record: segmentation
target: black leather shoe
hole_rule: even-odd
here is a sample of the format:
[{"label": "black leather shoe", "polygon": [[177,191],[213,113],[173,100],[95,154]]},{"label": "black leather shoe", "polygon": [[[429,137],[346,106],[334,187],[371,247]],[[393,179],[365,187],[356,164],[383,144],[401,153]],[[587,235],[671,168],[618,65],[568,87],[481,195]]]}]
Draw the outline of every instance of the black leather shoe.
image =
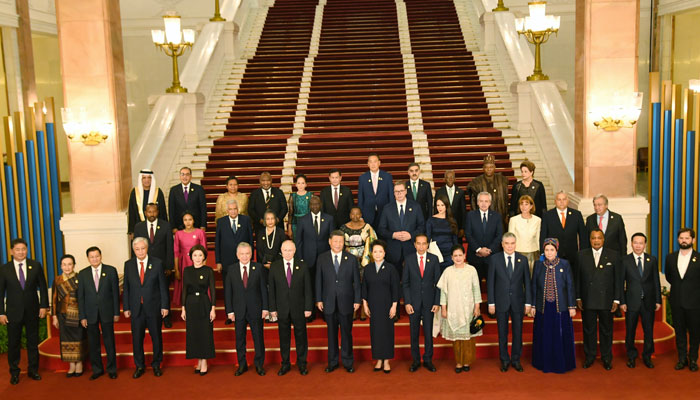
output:
[{"label": "black leather shoe", "polygon": [[68,372],[67,374],[66,372],[66,377],[69,378],[75,377],[75,375],[76,377],[75,372]]},{"label": "black leather shoe", "polygon": [[114,373],[110,373],[108,374],[110,379],[117,379],[117,374],[115,371]]},{"label": "black leather shoe", "polygon": [[635,368],[636,366],[636,360],[634,359],[628,359],[626,366],[629,368]]},{"label": "black leather shoe", "polygon": [[418,362],[414,361],[411,365],[409,369],[410,372],[415,372],[420,366],[421,365],[420,362]]},{"label": "black leather shoe", "polygon": [[302,376],[306,376],[308,374],[308,370],[306,366],[300,366],[299,369],[299,371]]},{"label": "black leather shoe", "polygon": [[196,374],[200,374],[200,369],[195,369],[194,372]]},{"label": "black leather shoe", "polygon": [[610,361],[603,361],[604,369],[607,370],[611,370],[612,368],[612,362]]},{"label": "black leather shoe", "polygon": [[615,312],[614,315],[615,318],[620,318],[622,317],[622,313],[619,307],[618,308]]},{"label": "black leather shoe", "polygon": [[470,366],[463,366],[462,369],[465,372],[469,372],[470,370]]},{"label": "black leather shoe", "polygon": [[90,376],[89,380],[95,380],[102,376],[105,373],[101,372],[99,373],[94,373]]},{"label": "black leather shoe", "polygon": [[11,385],[17,385],[19,382],[19,375],[12,375],[10,381]]},{"label": "black leather shoe", "polygon": [[523,372],[523,368],[520,362],[513,362],[512,365],[514,369],[518,372]]},{"label": "black leather shoe", "polygon": [[507,372],[507,371],[509,368],[509,362],[503,362],[502,360],[500,370],[502,372]]},{"label": "black leather shoe", "polygon": [[277,374],[278,376],[282,376],[289,372],[290,370],[290,366],[288,365],[282,365],[280,369]]},{"label": "black leather shoe", "polygon": [[259,376],[264,376],[266,372],[262,367],[256,367],[256,371]]},{"label": "black leather shoe", "polygon": [[82,371],[80,372],[75,372],[73,376],[75,377],[79,377],[83,375],[84,372]]},{"label": "black leather shoe", "polygon": [[333,366],[329,365],[323,370],[327,373],[328,373],[332,372],[338,368],[338,365]]},{"label": "black leather shoe", "polygon": [[387,370],[388,369],[383,369],[383,371],[386,375],[387,374],[391,373],[391,369]]},{"label": "black leather shoe", "polygon": [[160,367],[153,367],[153,370],[154,376],[158,377],[162,376],[162,371]]},{"label": "black leather shoe", "polygon": [[432,362],[425,362],[424,361],[423,366],[431,372],[436,372],[436,368],[433,364]]},{"label": "black leather shoe", "polygon": [[30,379],[37,381],[41,380],[42,379],[40,375],[36,372],[28,372],[27,375]]},{"label": "black leather shoe", "polygon": [[652,362],[650,358],[643,358],[643,362],[646,367],[650,369],[654,368],[654,364]]},{"label": "black leather shoe", "polygon": [[698,370],[698,366],[697,362],[693,361],[692,360],[689,364],[689,368],[691,372],[697,372]]},{"label": "black leather shoe", "polygon": [[200,371],[199,374],[201,376],[205,376],[208,372],[208,370],[206,371]]},{"label": "black leather shoe", "polygon": [[172,323],[171,318],[169,313],[163,320],[163,324],[165,328],[172,328]]},{"label": "black leather shoe", "polygon": [[353,366],[348,366],[350,367],[345,367],[346,371],[349,373],[354,373],[355,371]]},{"label": "black leather shoe", "polygon": [[373,370],[375,372],[381,371],[382,369],[382,367],[374,367]]},{"label": "black leather shoe", "polygon": [[463,367],[455,367],[455,373],[459,373],[463,372]]},{"label": "black leather shoe", "polygon": [[675,365],[674,369],[677,370],[681,370],[685,368],[688,364],[687,365],[687,361],[683,360],[684,361],[680,361]]},{"label": "black leather shoe", "polygon": [[138,379],[139,378],[145,373],[145,369],[143,368],[137,368],[134,373],[133,376],[134,379]]},{"label": "black leather shoe", "polygon": [[238,369],[236,371],[234,375],[235,376],[239,376],[248,371],[248,366],[246,365],[240,365]]},{"label": "black leather shoe", "polygon": [[594,361],[595,360],[585,360],[583,364],[583,368],[585,369],[589,368],[593,365]]}]

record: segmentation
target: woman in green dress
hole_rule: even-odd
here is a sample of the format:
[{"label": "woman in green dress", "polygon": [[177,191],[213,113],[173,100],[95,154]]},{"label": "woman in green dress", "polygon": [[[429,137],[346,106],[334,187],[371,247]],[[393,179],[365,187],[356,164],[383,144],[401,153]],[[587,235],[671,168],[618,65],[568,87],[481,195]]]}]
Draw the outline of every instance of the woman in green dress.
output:
[{"label": "woman in green dress", "polygon": [[293,240],[296,232],[297,224],[297,220],[309,213],[309,202],[314,193],[306,191],[307,179],[305,175],[300,174],[295,177],[297,192],[295,193],[291,193],[288,202],[289,214],[291,217],[291,223],[287,235]]}]

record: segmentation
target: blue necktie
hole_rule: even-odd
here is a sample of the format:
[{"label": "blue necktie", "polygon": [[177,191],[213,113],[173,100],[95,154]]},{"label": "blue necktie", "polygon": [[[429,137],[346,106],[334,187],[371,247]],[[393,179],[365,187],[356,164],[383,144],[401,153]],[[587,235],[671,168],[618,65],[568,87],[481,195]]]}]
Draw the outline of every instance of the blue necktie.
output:
[{"label": "blue necktie", "polygon": [[400,205],[400,209],[399,214],[401,224],[403,227],[404,216],[404,212],[403,205]]},{"label": "blue necktie", "polygon": [[513,271],[514,270],[512,262],[512,256],[508,256],[507,259],[508,259],[507,263],[507,267],[509,278],[512,277]]},{"label": "blue necktie", "polygon": [[483,213],[482,216],[482,225],[484,233],[486,232],[487,222],[486,213]]},{"label": "blue necktie", "polygon": [[338,274],[340,265],[339,259],[338,257],[340,256],[336,255],[335,256],[334,266],[336,274]]},{"label": "blue necktie", "polygon": [[[637,256],[637,267],[640,274],[640,277],[643,276],[643,268],[642,259],[640,255],[638,258]],[[642,288],[642,299],[644,295],[643,290],[643,285]]]}]

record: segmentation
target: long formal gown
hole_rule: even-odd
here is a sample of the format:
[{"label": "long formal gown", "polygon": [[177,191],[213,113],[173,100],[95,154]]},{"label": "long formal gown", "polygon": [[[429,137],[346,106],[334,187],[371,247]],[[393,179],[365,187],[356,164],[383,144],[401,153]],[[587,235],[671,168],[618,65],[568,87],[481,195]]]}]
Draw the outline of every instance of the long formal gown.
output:
[{"label": "long formal gown", "polygon": [[370,312],[370,330],[372,358],[378,360],[394,358],[394,321],[388,316],[393,303],[399,301],[399,274],[393,265],[383,262],[377,270],[377,263],[371,263],[366,266],[362,286],[362,298],[367,301]]},{"label": "long formal gown", "polygon": [[309,213],[309,203],[313,193],[309,191],[304,195],[299,195],[296,193],[291,193],[290,197],[291,196],[293,204],[293,210],[294,214],[292,217],[292,231],[294,237],[296,234],[297,223],[298,219],[304,216]]},{"label": "long formal gown", "polygon": [[52,314],[58,317],[59,324],[61,360],[65,362],[80,362],[85,358],[87,347],[86,329],[81,326],[79,321],[77,292],[78,284],[77,272],[69,275],[63,274],[56,277],[53,286]]},{"label": "long formal gown", "polygon": [[215,357],[215,351],[213,333],[213,324],[209,318],[212,305],[216,303],[214,271],[208,266],[196,267],[190,266],[184,269],[182,278],[183,286],[182,300],[186,313],[186,359],[210,359]]},{"label": "long formal gown", "polygon": [[440,263],[441,271],[444,271],[448,266],[453,264],[451,258],[451,248],[455,245],[459,243],[456,235],[452,231],[449,222],[446,218],[439,218],[432,216],[428,218],[426,225],[426,233],[431,241],[435,241],[442,255],[444,261]]},{"label": "long formal gown", "polygon": [[[182,230],[177,231],[174,236],[174,255],[179,261],[179,269],[181,278],[182,278],[184,269],[193,264],[189,256],[189,251],[194,245],[199,244],[206,248],[206,239],[204,231],[196,227],[192,232],[186,232]],[[174,285],[173,302],[175,306],[181,306],[182,294],[182,279],[180,280],[174,280]]]},{"label": "long formal gown", "polygon": [[355,229],[349,228],[347,224],[341,226],[339,230],[344,233],[345,243],[345,250],[349,252],[357,258],[360,271],[361,279],[363,276],[365,267],[370,261],[370,246],[373,241],[377,239],[376,233],[370,225],[371,224],[365,224],[361,229]]}]

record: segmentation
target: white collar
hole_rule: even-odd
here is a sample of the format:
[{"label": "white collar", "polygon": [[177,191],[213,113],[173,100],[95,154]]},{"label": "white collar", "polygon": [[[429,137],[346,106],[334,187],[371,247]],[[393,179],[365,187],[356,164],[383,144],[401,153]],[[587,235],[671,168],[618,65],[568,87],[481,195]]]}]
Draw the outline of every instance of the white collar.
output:
[{"label": "white collar", "polygon": [[144,264],[144,265],[148,265],[148,255],[142,260],[138,260],[140,259],[136,258],[137,262],[137,265],[141,262],[145,263]]},{"label": "white collar", "polygon": [[235,222],[237,220],[238,216],[234,217],[236,218],[229,216],[231,215],[228,215],[229,219],[231,222]]},{"label": "white collar", "polygon": [[508,257],[512,257],[514,261],[515,256],[515,252],[514,252],[511,254],[509,254],[504,251],[504,255],[506,262],[508,258]]},{"label": "white collar", "polygon": [[332,185],[332,184],[330,185],[332,190],[337,189],[339,191],[341,185],[340,184],[336,185]]},{"label": "white collar", "polygon": [[563,209],[556,208],[558,214],[561,215],[561,213],[565,213],[566,215],[567,211],[568,207]]},{"label": "white collar", "polygon": [[407,199],[403,199],[405,200],[402,202],[396,201],[397,205],[397,209],[398,208],[403,205],[404,207],[404,211],[406,208]]},{"label": "white collar", "polygon": [[336,253],[331,250],[332,257],[334,260],[336,256],[340,258],[342,255],[342,251],[338,253]]},{"label": "white collar", "polygon": [[18,261],[13,258],[13,261],[15,265],[18,269],[19,265],[19,263],[22,263],[24,268],[27,264],[27,258],[21,261]]},{"label": "white collar", "polygon": [[240,264],[240,269],[244,268],[245,267],[249,268],[250,264],[250,262],[246,264]]},{"label": "white collar", "polygon": [[633,254],[635,261],[640,257],[644,258],[644,253],[638,254],[637,254],[633,252]]},{"label": "white collar", "polygon": [[602,215],[598,215],[596,214],[597,221],[598,219],[599,221],[602,216],[603,218],[604,219],[608,219],[609,215],[609,210],[605,210],[607,211]]},{"label": "white collar", "polygon": [[427,252],[423,254],[422,255],[417,252],[416,251],[416,256],[419,261],[421,256],[422,257],[423,257],[427,259],[428,252]]},{"label": "white collar", "polygon": [[283,259],[284,265],[286,266],[288,264],[294,265],[294,259],[288,260]]},{"label": "white collar", "polygon": [[183,191],[189,189],[187,188],[191,185],[191,181],[190,183],[186,184],[181,183],[182,187],[183,187]]},{"label": "white collar", "polygon": [[314,217],[320,217],[321,213],[321,211],[317,212],[319,213],[315,213],[315,214],[310,212],[310,214]]},{"label": "white collar", "polygon": [[600,255],[602,253],[603,247],[602,247],[597,250],[596,250],[592,248],[591,248],[594,254],[596,254]]},{"label": "white collar", "polygon": [[418,179],[414,181],[415,180],[410,180],[409,178],[410,183],[413,184],[415,183],[417,186],[420,180],[420,178]]}]

